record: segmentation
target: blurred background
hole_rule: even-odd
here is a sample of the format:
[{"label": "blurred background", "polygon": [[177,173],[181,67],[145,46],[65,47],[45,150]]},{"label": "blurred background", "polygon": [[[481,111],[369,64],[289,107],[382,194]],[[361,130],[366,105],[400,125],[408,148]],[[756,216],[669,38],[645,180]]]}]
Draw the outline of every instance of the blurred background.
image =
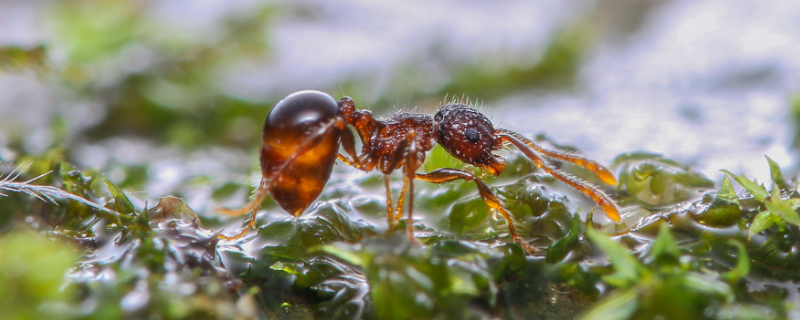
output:
[{"label": "blurred background", "polygon": [[142,201],[170,194],[185,197],[192,207],[205,207],[208,195],[234,180],[246,185],[258,179],[257,155],[262,121],[273,104],[293,91],[316,88],[335,96],[352,95],[358,106],[387,117],[400,108],[434,113],[443,100],[464,96],[482,104],[484,112],[502,127],[575,148],[606,165],[618,154],[640,150],[658,153],[689,165],[719,183],[723,168],[768,182],[769,169],[763,155],[767,154],[794,176],[796,170],[800,79],[800,2],[788,0],[761,1],[687,0],[431,1],[378,2],[363,0],[325,1],[262,1],[0,0],[0,159],[6,164],[54,152],[82,168],[96,168]]}]

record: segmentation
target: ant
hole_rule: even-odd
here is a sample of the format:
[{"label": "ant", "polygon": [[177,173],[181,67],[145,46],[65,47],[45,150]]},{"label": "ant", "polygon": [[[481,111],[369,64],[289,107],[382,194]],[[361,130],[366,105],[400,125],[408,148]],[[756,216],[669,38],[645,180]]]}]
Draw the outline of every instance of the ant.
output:
[{"label": "ant", "polygon": [[[529,250],[533,249],[517,235],[511,216],[488,186],[471,172],[450,168],[445,168],[426,173],[418,173],[417,169],[423,164],[427,153],[438,143],[451,155],[468,164],[487,169],[497,177],[505,168],[505,160],[491,152],[510,144],[515,146],[539,168],[555,178],[584,193],[600,206],[608,217],[617,222],[621,220],[616,205],[607,195],[594,186],[556,169],[543,160],[538,154],[579,165],[591,171],[607,184],[616,185],[616,180],[609,170],[595,162],[573,154],[544,149],[516,132],[504,129],[495,129],[488,118],[474,108],[462,103],[451,103],[444,106],[432,117],[426,114],[398,112],[390,119],[376,119],[370,110],[356,110],[354,100],[346,96],[337,101],[326,93],[311,90],[293,93],[277,103],[267,115],[263,129],[260,163],[262,177],[258,191],[249,204],[237,210],[220,209],[224,214],[237,215],[251,212],[250,221],[244,229],[234,236],[218,235],[223,239],[234,240],[244,235],[255,225],[257,209],[267,193],[288,213],[298,218],[319,195],[330,177],[334,163],[338,159],[345,164],[367,172],[377,169],[385,175],[387,210],[390,226],[395,226],[403,214],[404,200],[408,202],[407,233],[413,241],[413,206],[414,180],[442,183],[462,179],[475,183],[484,202],[506,220],[511,238]],[[388,176],[397,169],[402,169],[404,185],[393,211]],[[360,154],[356,153],[355,135],[348,127],[353,127],[361,140],[362,148]],[[341,146],[346,154],[338,153]]]}]

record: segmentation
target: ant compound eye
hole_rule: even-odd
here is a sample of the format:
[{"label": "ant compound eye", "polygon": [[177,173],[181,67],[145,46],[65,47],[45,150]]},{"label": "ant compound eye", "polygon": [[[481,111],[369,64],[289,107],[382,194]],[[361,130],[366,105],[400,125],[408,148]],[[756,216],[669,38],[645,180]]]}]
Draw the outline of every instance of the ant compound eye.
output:
[{"label": "ant compound eye", "polygon": [[438,130],[438,143],[453,156],[466,163],[482,167],[488,167],[493,171],[499,173],[502,169],[502,165],[491,152],[497,148],[493,137],[495,130],[490,120],[482,114],[473,108],[463,104],[451,104],[442,108],[435,117],[439,125]]},{"label": "ant compound eye", "polygon": [[477,143],[480,139],[481,136],[479,132],[474,128],[470,127],[465,130],[465,135],[468,141],[472,142],[473,143]]}]

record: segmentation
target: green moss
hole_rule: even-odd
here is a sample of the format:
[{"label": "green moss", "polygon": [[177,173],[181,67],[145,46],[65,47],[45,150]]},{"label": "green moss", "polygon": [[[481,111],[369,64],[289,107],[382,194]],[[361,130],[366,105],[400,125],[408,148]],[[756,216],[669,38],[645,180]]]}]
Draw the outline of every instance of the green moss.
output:
[{"label": "green moss", "polygon": [[62,288],[65,274],[74,266],[78,259],[75,248],[67,244],[50,240],[40,234],[19,230],[0,236],[0,309],[3,313],[3,318],[12,320],[33,319],[72,319],[70,302],[75,292],[70,288],[66,290]]}]

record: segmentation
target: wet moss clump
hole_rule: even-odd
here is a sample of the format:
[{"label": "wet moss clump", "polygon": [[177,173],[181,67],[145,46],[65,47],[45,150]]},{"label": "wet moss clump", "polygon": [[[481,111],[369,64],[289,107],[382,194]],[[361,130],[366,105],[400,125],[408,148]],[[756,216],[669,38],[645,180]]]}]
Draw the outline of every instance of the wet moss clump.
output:
[{"label": "wet moss clump", "polygon": [[[505,221],[492,216],[469,183],[419,184],[419,202],[440,212],[415,221],[416,239],[409,240],[402,223],[394,229],[370,222],[360,211],[373,210],[381,218],[386,208],[361,206],[356,213],[349,200],[353,191],[337,190],[340,199],[320,200],[301,218],[260,215],[257,231],[235,242],[221,242],[214,231],[203,226],[215,220],[195,213],[183,199],[167,196],[154,205],[134,205],[124,191],[99,172],[81,171],[52,155],[37,159],[26,174],[16,171],[3,182],[21,181],[48,169],[56,171],[39,179],[54,187],[52,191],[30,181],[28,193],[5,188],[3,251],[2,287],[17,293],[4,296],[3,304],[28,306],[10,317],[20,319],[56,313],[64,319],[152,318],[177,319],[317,318],[322,319],[489,319],[493,318],[596,319],[686,318],[693,319],[788,318],[796,291],[798,239],[800,197],[787,183],[778,166],[769,159],[773,182],[771,188],[727,171],[722,185],[714,189],[706,178],[674,162],[652,154],[625,154],[614,161],[621,183],[615,195],[623,204],[623,224],[605,222],[592,210],[576,208],[576,191],[565,196],[554,191],[562,187],[522,159],[510,159],[507,172],[491,182],[518,223],[518,232],[540,251],[528,255],[518,243],[509,242]],[[71,200],[53,190],[64,192],[84,200]],[[374,187],[370,177],[356,181]]]}]

